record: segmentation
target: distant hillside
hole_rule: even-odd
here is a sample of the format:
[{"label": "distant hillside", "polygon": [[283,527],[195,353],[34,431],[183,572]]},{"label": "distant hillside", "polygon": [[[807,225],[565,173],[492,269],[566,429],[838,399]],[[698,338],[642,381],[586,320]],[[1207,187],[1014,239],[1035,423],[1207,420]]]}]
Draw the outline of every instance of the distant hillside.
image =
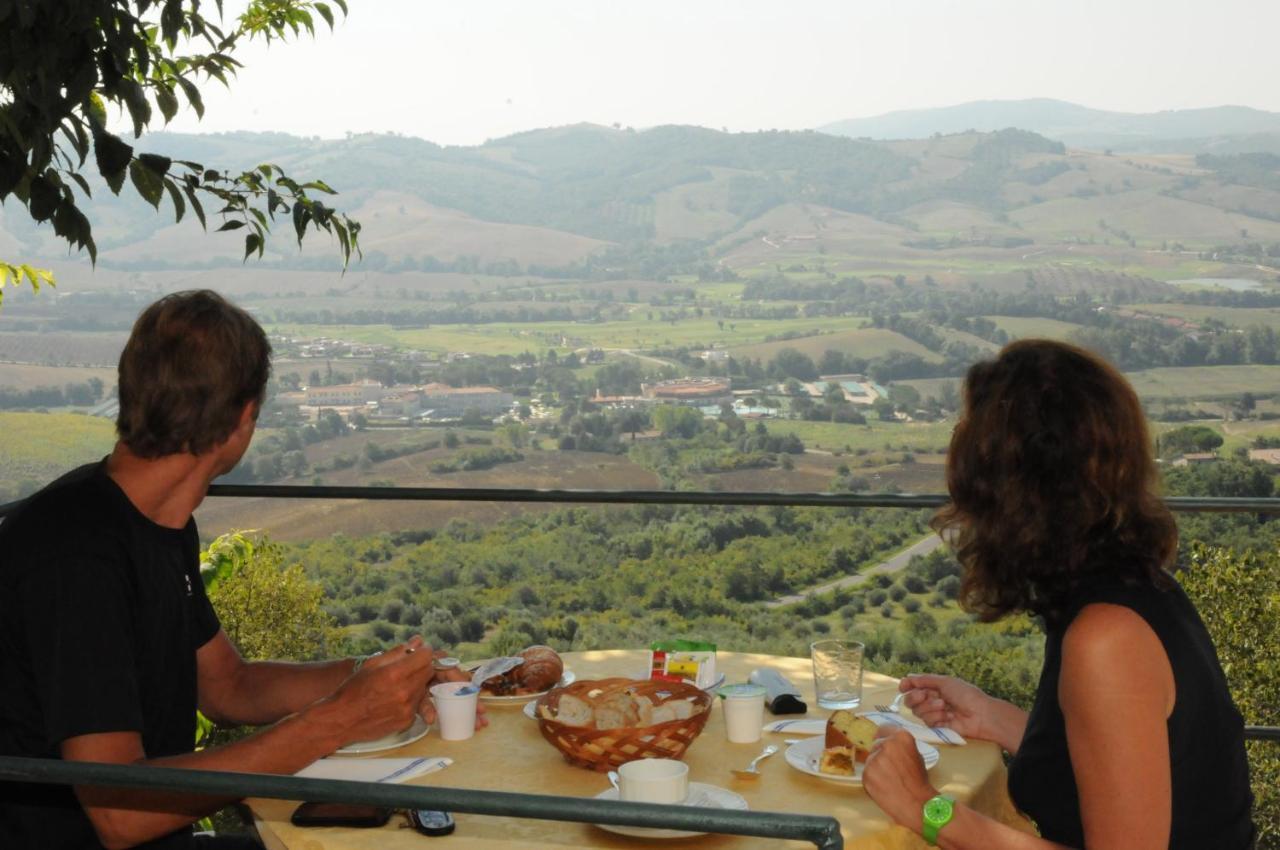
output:
[{"label": "distant hillside", "polygon": [[[1083,252],[1122,274],[1151,279],[1204,276],[1204,269],[1175,270],[1181,251],[1208,251],[1247,240],[1268,245],[1280,240],[1280,157],[1250,154],[1115,154],[1076,150],[1035,132],[1011,128],[895,141],[864,141],[814,132],[725,133],[699,127],[667,126],[639,132],[586,124],[526,132],[473,147],[442,147],[421,139],[369,134],[330,141],[276,134],[156,135],[142,141],[140,148],[235,169],[272,161],[298,177],[322,177],[341,192],[334,202],[362,222],[365,259],[353,272],[485,275],[506,279],[662,280],[674,275],[857,274],[891,281],[899,273],[945,285],[984,281],[1009,289],[1027,285],[1026,269],[1056,263],[1069,270],[1058,287],[1094,289],[1078,260]],[[128,274],[240,268],[245,276],[336,269],[336,253],[325,238],[310,238],[299,252],[284,223],[263,260],[241,265],[243,237],[234,232],[200,234],[193,220],[173,225],[166,201],[159,214],[128,191],[118,198],[99,185],[89,205],[99,248],[100,285],[108,271],[126,276],[113,285],[139,285]],[[66,246],[13,210],[0,211],[0,253],[62,267]],[[1072,105],[1036,100],[1043,116],[1084,114]]]},{"label": "distant hillside", "polygon": [[1173,150],[1195,153],[1211,147],[1233,146],[1235,136],[1254,137],[1248,150],[1270,150],[1280,143],[1280,114],[1239,106],[1164,111],[1144,114],[1102,111],[1050,98],[1006,101],[977,101],[943,108],[897,111],[871,117],[839,121],[817,128],[822,132],[855,138],[884,139],[920,139],[936,134],[952,134],[972,130],[988,132],[1010,127],[1028,130],[1076,147],[1124,150]]}]

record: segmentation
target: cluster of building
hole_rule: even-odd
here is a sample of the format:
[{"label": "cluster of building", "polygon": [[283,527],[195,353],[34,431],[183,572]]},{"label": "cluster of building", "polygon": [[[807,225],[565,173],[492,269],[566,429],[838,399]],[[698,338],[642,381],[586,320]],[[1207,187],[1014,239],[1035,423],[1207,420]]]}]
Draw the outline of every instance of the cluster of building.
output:
[{"label": "cluster of building", "polygon": [[510,411],[515,403],[512,393],[490,386],[454,387],[441,383],[431,383],[418,387],[384,387],[379,381],[366,379],[351,384],[307,387],[299,391],[276,394],[275,400],[280,406],[296,408],[304,417],[315,418],[324,410],[332,410],[345,417],[358,413],[369,419],[447,420],[459,418],[473,411],[486,416],[497,416]]},{"label": "cluster of building", "polygon": [[[760,390],[733,390],[729,379],[713,377],[675,379],[641,385],[641,394],[637,396],[607,396],[598,392],[592,401],[597,405],[609,408],[633,408],[660,403],[679,404],[697,407],[708,416],[720,415],[722,405],[729,404],[738,416],[745,418],[760,418],[776,416],[782,411],[779,406],[759,403]],[[820,377],[817,381],[801,384],[802,390],[808,396],[819,399],[824,398],[833,384],[840,388],[846,401],[854,405],[869,407],[882,398],[888,398],[888,389],[860,375],[833,375]],[[781,386],[771,388],[770,393],[779,396],[787,394]]]}]

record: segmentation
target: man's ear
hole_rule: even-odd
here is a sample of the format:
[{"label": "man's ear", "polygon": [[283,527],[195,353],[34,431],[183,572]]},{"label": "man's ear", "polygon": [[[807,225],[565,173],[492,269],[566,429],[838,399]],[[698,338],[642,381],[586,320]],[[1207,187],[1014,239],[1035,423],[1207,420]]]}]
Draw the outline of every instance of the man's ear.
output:
[{"label": "man's ear", "polygon": [[237,423],[238,427],[242,428],[256,424],[260,410],[259,402],[253,401],[249,401],[243,408]]}]

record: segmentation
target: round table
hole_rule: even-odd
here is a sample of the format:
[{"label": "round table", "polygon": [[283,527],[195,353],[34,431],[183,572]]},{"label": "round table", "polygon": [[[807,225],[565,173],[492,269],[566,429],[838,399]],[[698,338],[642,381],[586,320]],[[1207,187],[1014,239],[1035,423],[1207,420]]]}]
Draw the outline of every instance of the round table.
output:
[{"label": "round table", "polygon": [[[296,803],[252,798],[248,802],[267,848],[275,850],[424,850],[426,841],[440,841],[452,848],[633,848],[663,844],[742,850],[778,846],[778,841],[716,834],[666,841],[622,837],[587,824],[461,814],[456,815],[457,831],[446,839],[429,839],[398,827],[403,817],[380,829],[298,828],[288,822]],[[862,850],[928,847],[914,832],[892,824],[859,786],[834,783],[799,772],[788,765],[782,752],[760,763],[761,778],[743,781],[732,776],[729,767],[746,765],[767,742],[785,749],[784,734],[765,734],[759,744],[732,744],[727,741],[721,708],[716,704],[704,730],[685,755],[692,781],[715,784],[743,795],[752,810],[831,815],[840,820],[846,848]],[[419,741],[379,755],[384,757],[449,756],[454,765],[410,781],[415,784],[593,798],[609,786],[606,776],[572,766],[540,735],[537,724],[523,715],[521,704],[488,704],[490,725],[465,742],[445,742],[433,732]],[[1016,813],[1007,795],[1005,770],[999,747],[987,742],[970,742],[962,747],[938,746],[942,757],[929,775],[938,789],[994,818],[1030,831],[1028,823]],[[729,682],[745,681],[750,671],[761,666],[777,669],[800,688],[810,706],[809,717],[826,716],[813,704],[811,664],[807,659],[721,651],[716,663]],[[564,653],[565,666],[581,679],[645,675],[649,653],[633,649]],[[889,702],[896,692],[896,680],[869,672],[864,677],[863,706]],[[782,842],[789,847],[813,847],[803,842]]]}]

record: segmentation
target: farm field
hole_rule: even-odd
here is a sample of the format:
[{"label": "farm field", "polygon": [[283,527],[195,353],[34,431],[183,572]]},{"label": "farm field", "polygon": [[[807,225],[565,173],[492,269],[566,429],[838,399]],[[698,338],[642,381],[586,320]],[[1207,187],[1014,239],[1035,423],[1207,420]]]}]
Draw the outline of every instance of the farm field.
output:
[{"label": "farm field", "polygon": [[5,436],[0,442],[0,496],[11,498],[17,494],[4,491],[19,487],[28,492],[51,481],[72,468],[101,458],[109,453],[115,441],[114,425],[110,420],[77,414],[56,413],[0,412],[0,430]]},{"label": "farm field", "polygon": [[28,364],[0,363],[0,388],[8,388],[19,391],[24,391],[43,386],[61,387],[68,383],[84,383],[93,377],[103,381],[105,392],[109,394],[116,381],[116,369],[112,367],[51,366]]},{"label": "farm field", "polygon": [[[552,511],[560,506],[485,502],[401,502],[397,501],[248,499],[210,498],[195,514],[204,540],[233,529],[259,529],[280,540],[303,540],[328,537],[338,531],[352,536],[409,530],[441,528],[457,519],[486,525],[519,513]],[[480,471],[443,474],[429,472],[429,463],[450,453],[439,449],[374,463],[368,470],[353,468],[323,474],[321,482],[332,485],[362,485],[374,480],[398,486],[546,488],[589,489],[652,489],[658,486],[657,476],[624,457],[600,453],[523,450],[525,460]],[[365,440],[361,434],[344,439],[350,452],[361,449]]]},{"label": "farm field", "polygon": [[1064,340],[1083,326],[1047,318],[1039,318],[1004,316],[986,316],[1012,338],[1046,338]]},{"label": "farm field", "polygon": [[796,435],[805,443],[806,448],[827,451],[863,450],[873,452],[886,450],[895,451],[929,452],[944,451],[949,442],[953,423],[949,421],[929,423],[891,423],[869,419],[866,425],[790,420],[769,420],[767,424],[770,433]]},{"label": "farm field", "polygon": [[891,330],[879,328],[865,328],[784,340],[730,348],[730,352],[734,357],[756,359],[767,362],[777,356],[779,352],[787,348],[798,350],[817,362],[827,350],[835,350],[846,354],[864,358],[880,357],[893,350],[917,355],[927,362],[940,362],[942,357],[919,343]]},{"label": "farm field", "polygon": [[735,319],[723,321],[723,329],[714,318],[662,321],[658,316],[662,308],[634,307],[631,320],[593,323],[549,322],[435,325],[419,329],[393,328],[387,325],[310,325],[280,324],[268,326],[270,332],[305,337],[321,336],[435,352],[463,352],[517,355],[526,351],[539,352],[554,348],[562,351],[585,347],[640,349],[719,344],[730,347],[763,343],[767,337],[790,332],[813,334],[825,331],[858,330],[865,320],[859,316],[830,319]]},{"label": "farm field", "polygon": [[1140,397],[1147,399],[1168,398],[1203,399],[1220,399],[1249,392],[1258,395],[1272,395],[1280,392],[1280,365],[1235,365],[1231,366],[1158,368],[1125,373]]},{"label": "farm field", "polygon": [[1280,331],[1280,308],[1239,308],[1182,304],[1134,304],[1131,309],[1197,322],[1203,322],[1211,319],[1220,321],[1232,327],[1243,328],[1253,325],[1262,325]]},{"label": "farm field", "polygon": [[0,362],[52,365],[99,366],[115,368],[127,337],[127,332],[52,332],[40,333],[19,331],[15,332],[0,332]]}]

